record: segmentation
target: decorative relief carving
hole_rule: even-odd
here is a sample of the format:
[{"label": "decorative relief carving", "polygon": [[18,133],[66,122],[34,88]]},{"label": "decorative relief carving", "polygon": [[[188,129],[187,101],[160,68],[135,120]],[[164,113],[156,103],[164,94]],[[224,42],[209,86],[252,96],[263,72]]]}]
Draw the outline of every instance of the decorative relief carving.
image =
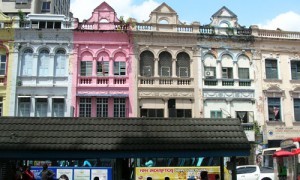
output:
[{"label": "decorative relief carving", "polygon": [[247,99],[254,98],[254,90],[253,92],[247,91],[237,91],[223,92],[216,90],[209,90],[211,91],[207,91],[203,92],[203,97],[206,98],[234,98],[232,99],[236,98],[240,99],[244,98]]},{"label": "decorative relief carving", "polygon": [[161,97],[159,98],[164,97],[185,97],[192,98],[194,97],[194,93],[192,92],[154,92],[140,91],[139,94],[140,97]]}]

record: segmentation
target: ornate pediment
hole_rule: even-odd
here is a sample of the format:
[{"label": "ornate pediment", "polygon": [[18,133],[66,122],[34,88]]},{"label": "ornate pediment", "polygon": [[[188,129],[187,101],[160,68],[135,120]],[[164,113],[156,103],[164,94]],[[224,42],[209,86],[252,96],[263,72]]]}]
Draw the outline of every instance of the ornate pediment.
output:
[{"label": "ornate pediment", "polygon": [[145,23],[165,24],[183,24],[178,20],[178,16],[176,11],[175,11],[169,6],[165,3],[163,3],[154,10],[150,13],[150,19],[146,22]]},{"label": "ornate pediment", "polygon": [[278,86],[274,85],[270,85],[268,89],[264,90],[263,89],[264,94],[268,97],[283,97],[284,95],[284,90],[280,89]]},{"label": "ornate pediment", "polygon": [[220,27],[227,27],[236,28],[240,27],[238,23],[237,15],[235,14],[230,10],[226,7],[224,6],[214,14],[212,16],[212,22],[210,24],[211,26]]}]

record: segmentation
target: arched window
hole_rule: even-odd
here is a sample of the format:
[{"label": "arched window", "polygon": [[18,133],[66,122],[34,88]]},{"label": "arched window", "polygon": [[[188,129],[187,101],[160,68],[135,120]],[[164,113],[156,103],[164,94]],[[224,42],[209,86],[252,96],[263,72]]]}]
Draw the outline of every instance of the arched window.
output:
[{"label": "arched window", "polygon": [[33,64],[32,60],[33,58],[33,53],[32,49],[27,49],[25,50],[24,51],[22,56],[21,67],[21,76],[31,76],[32,74],[32,72],[33,68],[32,70]]},{"label": "arched window", "polygon": [[164,20],[160,20],[159,23],[160,24],[169,24],[169,22],[167,20],[163,19]]},{"label": "arched window", "polygon": [[250,66],[250,61],[248,57],[244,55],[240,55],[238,58],[238,78],[241,79],[250,79],[250,74],[249,70]]},{"label": "arched window", "polygon": [[190,58],[188,54],[184,52],[182,52],[177,55],[176,70],[176,75],[179,77],[189,77],[190,75]]},{"label": "arched window", "polygon": [[222,78],[225,79],[233,79],[233,58],[228,54],[223,54],[221,60],[222,58]]},{"label": "arched window", "polygon": [[45,49],[43,49],[39,52],[38,65],[38,76],[48,76],[49,74],[49,60],[50,62],[49,50]]},{"label": "arched window", "polygon": [[154,75],[154,71],[153,73],[154,67],[154,54],[153,56],[152,52],[148,51],[145,51],[140,54],[140,74],[141,76],[145,76],[150,77]]},{"label": "arched window", "polygon": [[6,66],[7,58],[5,49],[0,49],[0,75],[5,75],[6,71]]},{"label": "arched window", "polygon": [[216,58],[211,54],[206,54],[203,59],[205,60],[203,60],[204,70],[204,77],[207,78],[216,79],[216,64],[217,66]]},{"label": "arched window", "polygon": [[66,54],[65,50],[61,49],[57,51],[55,55],[55,62],[54,67],[55,67],[54,71],[54,75],[57,76],[65,76],[66,74]]},{"label": "arched window", "polygon": [[170,53],[168,52],[162,52],[161,54],[160,52],[159,59],[159,75],[163,77],[170,77],[172,74],[172,57]]},{"label": "arched window", "polygon": [[92,54],[89,52],[85,52],[83,53],[82,54],[82,58],[80,64],[80,75],[83,76],[92,76],[93,63],[92,65],[93,58]]}]

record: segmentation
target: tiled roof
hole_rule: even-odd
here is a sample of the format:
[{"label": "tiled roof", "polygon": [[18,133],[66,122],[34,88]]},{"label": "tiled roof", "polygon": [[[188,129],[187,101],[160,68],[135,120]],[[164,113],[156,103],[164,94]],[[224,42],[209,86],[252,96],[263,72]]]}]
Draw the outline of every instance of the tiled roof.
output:
[{"label": "tiled roof", "polygon": [[239,120],[235,119],[189,119],[177,118],[173,119],[157,118],[128,118],[124,119],[112,118],[36,118],[2,117],[0,120],[0,151],[63,151],[136,151],[234,151],[250,151],[250,146]]}]

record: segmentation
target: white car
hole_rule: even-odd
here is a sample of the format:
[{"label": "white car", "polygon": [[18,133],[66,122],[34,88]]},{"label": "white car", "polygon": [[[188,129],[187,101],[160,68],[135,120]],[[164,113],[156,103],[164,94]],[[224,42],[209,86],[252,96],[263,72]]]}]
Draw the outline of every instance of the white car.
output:
[{"label": "white car", "polygon": [[274,172],[273,168],[267,167],[260,167],[256,165],[245,165],[243,166],[237,166],[237,180],[274,180]]}]

